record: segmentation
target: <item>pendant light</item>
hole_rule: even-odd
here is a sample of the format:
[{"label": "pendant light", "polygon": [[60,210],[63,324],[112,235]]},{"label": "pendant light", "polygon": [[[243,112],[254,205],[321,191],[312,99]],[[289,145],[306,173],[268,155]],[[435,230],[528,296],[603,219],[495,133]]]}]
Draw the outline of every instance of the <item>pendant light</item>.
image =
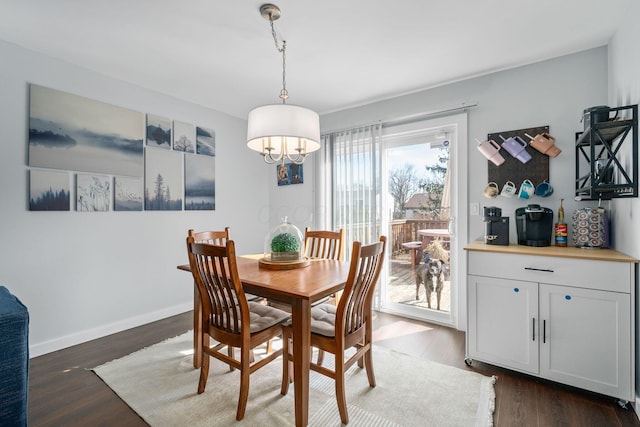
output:
[{"label": "pendant light", "polygon": [[302,164],[308,153],[318,150],[320,145],[319,117],[317,113],[309,109],[299,106],[286,104],[288,93],[286,87],[286,41],[282,40],[282,46],[280,48],[274,27],[274,21],[280,18],[280,9],[272,4],[265,4],[260,7],[260,14],[269,21],[273,38],[277,49],[282,55],[282,89],[279,96],[283,103],[262,106],[251,110],[248,115],[247,146],[251,149],[259,152],[266,163],[270,164],[287,159],[295,164]]}]

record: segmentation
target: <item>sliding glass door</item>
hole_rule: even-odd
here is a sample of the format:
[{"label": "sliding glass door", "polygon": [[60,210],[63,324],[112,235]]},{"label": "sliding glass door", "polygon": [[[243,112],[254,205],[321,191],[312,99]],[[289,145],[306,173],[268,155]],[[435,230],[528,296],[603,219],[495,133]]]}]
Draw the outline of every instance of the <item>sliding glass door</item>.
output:
[{"label": "sliding glass door", "polygon": [[466,203],[462,204],[458,200],[466,200],[467,169],[466,164],[466,113],[400,125],[375,125],[323,135],[322,147],[316,158],[317,174],[316,200],[317,226],[337,229],[344,228],[346,233],[346,260],[350,257],[351,244],[355,239],[366,244],[377,240],[382,233],[388,236],[387,258],[374,303],[376,309],[421,319],[457,326],[458,300],[464,300],[464,273],[466,266],[458,236],[466,236],[467,230]]},{"label": "sliding glass door", "polygon": [[458,209],[458,179],[456,166],[460,140],[458,123],[454,120],[439,119],[388,128],[383,131],[381,161],[383,213],[382,227],[390,238],[385,279],[381,284],[380,309],[397,314],[444,324],[454,324],[457,293],[458,263],[456,224]]}]

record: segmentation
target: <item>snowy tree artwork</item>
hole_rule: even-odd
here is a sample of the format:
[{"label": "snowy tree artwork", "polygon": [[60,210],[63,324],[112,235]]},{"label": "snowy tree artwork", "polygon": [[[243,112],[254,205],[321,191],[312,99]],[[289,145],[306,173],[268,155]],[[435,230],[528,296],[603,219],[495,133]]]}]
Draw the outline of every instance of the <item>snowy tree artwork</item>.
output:
[{"label": "snowy tree artwork", "polygon": [[65,172],[42,171],[38,170],[30,170],[30,193],[29,210],[34,211],[70,211],[70,197],[69,174]]},{"label": "snowy tree artwork", "polygon": [[182,210],[182,191],[183,187],[182,164],[182,157],[179,153],[146,147],[145,152],[145,173],[144,206],[144,210]]},{"label": "snowy tree artwork", "polygon": [[173,126],[173,134],[174,138],[173,145],[174,150],[186,152],[191,153],[195,153],[196,142],[196,138],[195,129],[194,125],[178,121],[174,121]]},{"label": "snowy tree artwork", "polygon": [[107,176],[84,174],[76,174],[76,211],[109,211],[111,206],[111,178]]}]

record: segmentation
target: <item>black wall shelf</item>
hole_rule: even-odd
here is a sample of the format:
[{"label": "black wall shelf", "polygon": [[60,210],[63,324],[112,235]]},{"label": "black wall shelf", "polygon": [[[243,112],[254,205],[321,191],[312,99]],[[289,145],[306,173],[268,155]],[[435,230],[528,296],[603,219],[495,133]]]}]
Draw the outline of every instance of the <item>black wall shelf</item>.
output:
[{"label": "black wall shelf", "polygon": [[615,198],[638,197],[638,105],[608,108],[609,115],[620,119],[596,122],[596,114],[602,115],[602,110],[589,112],[591,125],[582,132],[576,133],[576,148],[575,152],[576,170],[575,193],[577,200],[607,200]]}]

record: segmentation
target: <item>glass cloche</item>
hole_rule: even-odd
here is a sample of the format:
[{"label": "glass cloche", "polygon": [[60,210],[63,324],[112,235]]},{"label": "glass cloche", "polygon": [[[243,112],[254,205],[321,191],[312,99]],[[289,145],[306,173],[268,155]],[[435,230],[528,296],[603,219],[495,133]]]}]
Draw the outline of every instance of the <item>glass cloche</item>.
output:
[{"label": "glass cloche", "polygon": [[282,223],[272,229],[267,235],[264,242],[264,258],[273,262],[287,262],[300,260],[303,256],[303,236],[299,228],[288,222],[287,217],[282,217]]}]

